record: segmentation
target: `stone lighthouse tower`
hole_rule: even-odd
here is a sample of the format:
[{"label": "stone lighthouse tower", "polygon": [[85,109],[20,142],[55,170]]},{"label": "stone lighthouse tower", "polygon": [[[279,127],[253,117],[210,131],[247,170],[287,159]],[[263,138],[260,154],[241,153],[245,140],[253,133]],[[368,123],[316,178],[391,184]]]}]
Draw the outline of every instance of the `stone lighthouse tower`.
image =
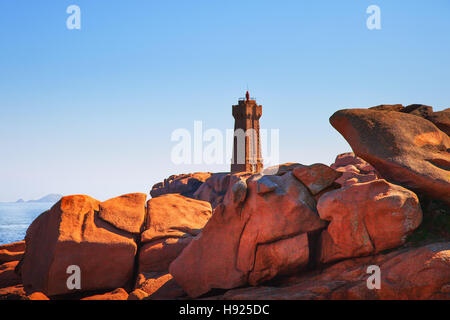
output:
[{"label": "stone lighthouse tower", "polygon": [[258,173],[262,171],[263,167],[263,160],[261,156],[260,137],[260,129],[259,120],[262,114],[262,106],[256,104],[256,100],[251,99],[248,90],[245,99],[239,99],[238,104],[233,106],[232,114],[235,119],[233,156],[232,160],[231,169],[231,173],[242,172],[247,172]]}]

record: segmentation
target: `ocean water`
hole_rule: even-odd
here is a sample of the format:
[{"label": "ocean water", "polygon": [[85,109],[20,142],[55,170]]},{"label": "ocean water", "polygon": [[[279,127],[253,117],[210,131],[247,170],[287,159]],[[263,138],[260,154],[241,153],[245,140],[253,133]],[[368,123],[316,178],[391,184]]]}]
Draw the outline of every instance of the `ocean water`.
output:
[{"label": "ocean water", "polygon": [[52,207],[54,203],[0,203],[0,245],[23,240],[25,236],[27,228],[39,215]]}]

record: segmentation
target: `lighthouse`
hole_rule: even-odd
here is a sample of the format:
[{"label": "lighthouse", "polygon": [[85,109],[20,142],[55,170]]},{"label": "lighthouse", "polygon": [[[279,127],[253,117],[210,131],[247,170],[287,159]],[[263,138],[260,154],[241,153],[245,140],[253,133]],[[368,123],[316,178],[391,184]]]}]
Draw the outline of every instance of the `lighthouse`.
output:
[{"label": "lighthouse", "polygon": [[259,120],[262,115],[262,106],[257,104],[255,99],[250,97],[251,96],[247,90],[245,97],[239,100],[237,105],[233,105],[232,109],[232,113],[235,120],[234,133],[233,156],[231,166],[231,173],[243,172],[260,173],[263,168],[263,160],[261,155],[260,136],[260,129]]}]

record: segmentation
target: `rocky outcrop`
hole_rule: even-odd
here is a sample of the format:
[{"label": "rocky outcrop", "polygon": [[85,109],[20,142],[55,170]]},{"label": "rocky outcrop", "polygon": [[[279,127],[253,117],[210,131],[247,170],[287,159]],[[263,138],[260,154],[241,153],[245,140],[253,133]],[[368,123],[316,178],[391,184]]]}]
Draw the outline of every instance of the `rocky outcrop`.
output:
[{"label": "rocky outcrop", "polygon": [[[0,246],[0,300],[5,299],[11,295],[15,297],[14,293],[18,290],[15,286],[20,286],[22,283],[21,277],[15,271],[19,263],[19,261],[23,256],[25,248],[25,241],[18,242]],[[26,299],[26,294],[24,291],[23,294],[19,295],[21,298]]]},{"label": "rocky outcrop", "polygon": [[[330,167],[322,164],[305,165],[290,163],[268,168],[262,174],[240,173],[200,173],[172,176],[151,189],[153,198],[146,202],[146,194],[129,194],[101,202],[87,196],[66,196],[48,211],[39,216],[28,229],[25,242],[0,246],[0,299],[43,300],[49,299],[128,300],[185,299],[191,298],[226,299],[450,299],[450,248],[447,217],[450,191],[450,138],[436,127],[439,121],[445,125],[446,117],[423,105],[382,105],[369,110],[341,110],[331,117],[330,122],[348,140],[355,153],[340,154]],[[381,289],[368,289],[368,266],[381,268]],[[74,270],[80,269],[81,289],[72,291],[67,284]],[[224,295],[211,298],[214,289],[230,290]]]},{"label": "rocky outcrop", "polygon": [[379,175],[373,167],[368,163],[362,159],[358,157],[353,153],[343,153],[345,154],[338,155],[335,161],[330,167],[343,174],[334,182],[342,186],[348,186],[357,183],[363,183],[373,181],[378,179]]},{"label": "rocky outcrop", "polygon": [[400,246],[404,244],[407,236],[419,226],[422,220],[422,213],[417,196],[412,192],[399,186],[391,184],[383,180],[377,180],[366,183],[356,183],[325,194],[319,199],[317,207],[321,219],[331,222],[321,235],[321,243],[320,262],[325,263],[342,259],[369,255]]},{"label": "rocky outcrop", "polygon": [[369,108],[373,110],[384,111],[394,111],[401,112],[404,108],[405,107],[401,104],[396,104],[392,105],[380,105]]},{"label": "rocky outcrop", "polygon": [[[404,246],[407,237],[421,223],[422,215],[417,196],[411,191],[383,180],[370,164],[351,153],[338,156],[332,166],[291,164],[275,175],[247,174],[223,175],[215,182],[226,192],[212,215],[211,203],[173,194],[163,195],[149,200],[145,208],[145,194],[126,195],[103,202],[84,196],[65,197],[50,210],[36,219],[27,231],[26,246],[22,243],[2,246],[7,258],[21,257],[10,253],[26,249],[22,261],[15,260],[0,265],[0,299],[47,300],[47,296],[74,299],[97,300],[129,300],[182,299],[199,297],[215,288],[223,289],[246,288],[228,291],[221,299],[439,299],[448,297],[448,243],[444,249],[437,244],[414,249],[401,249],[382,255],[386,250]],[[382,273],[381,290],[367,290],[367,265],[379,265]],[[69,275],[66,268],[71,265],[79,266],[81,271],[81,292],[69,290],[66,285]]]},{"label": "rocky outcrop", "polygon": [[200,200],[209,202],[214,210],[220,203],[222,203],[226,193],[235,183],[243,179],[247,178],[252,174],[248,173],[237,173],[233,174],[227,173],[216,173],[206,180],[193,195],[193,198]]},{"label": "rocky outcrop", "polygon": [[41,292],[34,292],[30,294],[27,294],[24,289],[22,285],[16,285],[18,286],[13,286],[4,288],[0,288],[0,300],[34,300],[39,301],[50,300],[46,295]]},{"label": "rocky outcrop", "polygon": [[99,217],[110,224],[119,229],[131,233],[140,234],[146,213],[145,210],[146,194],[137,193],[135,194],[128,194],[112,199],[99,204]]},{"label": "rocky outcrop", "polygon": [[444,132],[448,135],[450,136],[450,108],[448,108],[442,111],[435,112],[428,116],[427,119],[428,120],[434,123],[440,130]]},{"label": "rocky outcrop", "polygon": [[153,272],[149,273],[141,273],[137,279],[135,288],[134,293],[131,299],[134,300],[160,300],[175,299],[187,296],[186,294],[180,286],[176,283],[171,274],[164,272]]},{"label": "rocky outcrop", "polygon": [[15,269],[18,263],[18,261],[11,261],[0,265],[0,288],[4,288],[14,286],[21,284],[21,278],[15,273]]},{"label": "rocky outcrop", "polygon": [[421,117],[433,123],[441,130],[448,135],[450,135],[450,107],[442,111],[434,112],[433,107],[419,104],[415,104],[405,107],[400,104],[395,105],[382,105],[370,108],[371,110],[384,111],[393,111],[412,114],[413,115]]},{"label": "rocky outcrop", "polygon": [[[185,197],[178,194],[168,194],[149,200],[145,207],[146,194],[128,194],[103,202],[98,201],[87,196],[74,196],[64,197],[48,211],[39,216],[28,229],[25,242],[2,246],[4,255],[9,260],[18,256],[10,253],[26,248],[22,262],[14,261],[0,265],[0,287],[10,287],[23,282],[26,293],[42,292],[49,296],[69,295],[94,291],[98,292],[120,288],[129,288],[133,286],[133,280],[137,274],[139,278],[147,272],[167,272],[169,265],[201,230],[211,216],[212,211],[210,203]],[[92,300],[127,300],[129,295],[121,289],[88,298]],[[73,272],[69,267],[78,267],[80,271],[81,289],[73,290],[66,285]],[[148,285],[135,288],[142,289],[151,298],[171,296],[170,290],[174,288],[173,283],[165,293],[161,290],[154,296],[155,292],[148,292]],[[135,266],[136,256],[139,248],[138,266]],[[15,269],[19,271],[20,277],[15,273]]]},{"label": "rocky outcrop", "polygon": [[[156,184],[153,188],[151,192],[152,197],[155,198],[167,194],[178,194],[198,200],[206,201],[210,203],[213,209],[217,207],[223,200],[225,195],[230,187],[234,185],[239,180],[248,178],[251,174],[246,172],[238,173],[232,173],[224,172],[222,173],[200,173],[176,175],[170,177],[163,182]],[[285,168],[285,166],[281,164],[280,168]]]},{"label": "rocky outcrop", "polygon": [[128,300],[128,294],[123,288],[119,288],[104,294],[95,295],[81,299],[82,300],[90,300],[101,301]]},{"label": "rocky outcrop", "polygon": [[254,265],[249,275],[248,282],[251,284],[257,284],[273,278],[279,275],[291,274],[306,267],[308,265],[310,253],[308,237],[307,233],[301,233],[300,235],[265,244],[258,245],[254,260]]},{"label": "rocky outcrop", "polygon": [[46,295],[41,292],[34,292],[27,296],[25,300],[38,301],[46,301],[50,300]]},{"label": "rocky outcrop", "polygon": [[323,164],[314,164],[310,166],[298,166],[292,170],[294,176],[299,180],[308,188],[312,195],[316,195],[333,185],[333,183],[343,174]]},{"label": "rocky outcrop", "polygon": [[214,210],[214,214],[199,236],[194,239],[172,263],[169,270],[179,285],[192,297],[197,297],[214,288],[233,288],[248,284],[255,285],[279,275],[300,270],[309,263],[309,249],[307,233],[316,231],[325,227],[325,222],[320,220],[315,207],[315,201],[310,192],[292,173],[288,172],[281,176],[254,175],[247,179],[238,181],[227,193],[223,202]]},{"label": "rocky outcrop", "polygon": [[337,111],[330,119],[331,124],[340,132],[349,143],[357,156],[362,158],[375,167],[382,177],[393,183],[401,185],[416,192],[428,195],[430,197],[440,199],[450,204],[450,138],[429,121],[414,115],[397,112],[357,109]]},{"label": "rocky outcrop", "polygon": [[136,289],[129,294],[128,299],[129,300],[144,300],[147,296],[148,298],[148,294],[142,290],[138,289]]},{"label": "rocky outcrop", "polygon": [[[73,293],[67,286],[69,266],[79,266],[81,273],[81,290],[85,291],[114,289],[126,286],[133,275],[135,255],[137,250],[137,246],[134,235],[118,228],[100,218],[101,202],[87,196],[79,196],[64,197],[48,211],[39,216],[32,224],[27,231],[26,238],[26,250],[20,268],[21,277],[26,290],[31,292],[40,291],[49,296]],[[110,202],[106,206],[113,211],[116,206]],[[118,215],[124,212],[119,206]],[[118,199],[118,204],[122,203],[123,199]],[[108,215],[115,215],[112,211]],[[129,221],[130,215],[125,218]]]},{"label": "rocky outcrop", "polygon": [[168,270],[169,265],[201,230],[210,218],[212,213],[211,205],[207,202],[188,198],[178,194],[168,194],[156,198],[150,199],[147,204],[147,219],[145,229],[141,236],[141,240],[142,246],[139,253],[139,272],[159,272]]},{"label": "rocky outcrop", "polygon": [[187,174],[173,175],[161,182],[154,185],[150,193],[153,198],[166,194],[180,194],[184,196],[192,198],[194,194],[197,190],[211,175],[211,173],[193,173],[191,174]]},{"label": "rocky outcrop", "polygon": [[[272,299],[283,300],[320,300],[329,299],[340,300],[344,299],[363,300],[382,299],[386,300],[411,299],[423,300],[428,299],[450,299],[450,242],[433,244],[416,248],[402,249],[388,254],[347,260],[338,263],[321,271],[315,271],[291,278],[286,280],[277,287],[269,287],[247,288],[232,290],[217,298],[230,300],[268,300]],[[380,289],[369,289],[367,284],[372,272],[368,272],[368,266],[378,266],[380,271]]]},{"label": "rocky outcrop", "polygon": [[361,174],[368,174],[377,173],[374,167],[364,160],[358,157],[352,152],[347,152],[349,153],[344,153],[337,156],[334,163],[330,167],[338,171],[343,172],[348,172],[352,171]]},{"label": "rocky outcrop", "polygon": [[285,173],[293,171],[295,168],[302,165],[298,163],[283,163],[285,164],[281,164],[269,167],[264,169],[262,173],[264,175],[278,175],[280,176],[285,174]]},{"label": "rocky outcrop", "polygon": [[22,257],[24,253],[25,249],[25,241],[19,241],[21,242],[17,242],[0,246],[0,264],[13,261],[19,261]]},{"label": "rocky outcrop", "polygon": [[0,288],[0,300],[26,300],[27,295],[22,285],[15,285],[17,286],[12,286],[8,287]]}]

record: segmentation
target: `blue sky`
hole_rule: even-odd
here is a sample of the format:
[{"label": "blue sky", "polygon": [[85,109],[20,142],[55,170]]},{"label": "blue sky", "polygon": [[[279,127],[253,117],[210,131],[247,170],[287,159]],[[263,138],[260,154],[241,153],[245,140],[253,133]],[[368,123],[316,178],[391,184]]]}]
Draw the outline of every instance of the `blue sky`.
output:
[{"label": "blue sky", "polygon": [[[0,201],[38,198],[48,193],[88,194],[102,200],[129,192],[148,192],[152,185],[171,174],[200,171],[228,171],[228,165],[174,165],[171,160],[171,133],[178,128],[193,130],[194,120],[201,120],[205,128],[229,129],[233,127],[231,108],[249,85],[251,93],[263,106],[262,128],[280,129],[280,162],[320,163],[330,164],[337,154],[351,150],[348,144],[329,124],[328,119],[338,109],[394,103],[421,103],[431,105],[438,111],[450,106],[450,2],[446,0],[424,1],[284,1],[174,1],[40,0],[1,0],[0,7]],[[366,8],[373,4],[380,6],[382,29],[369,31],[366,26]],[[81,8],[81,30],[68,30],[66,8],[73,3]]]}]

